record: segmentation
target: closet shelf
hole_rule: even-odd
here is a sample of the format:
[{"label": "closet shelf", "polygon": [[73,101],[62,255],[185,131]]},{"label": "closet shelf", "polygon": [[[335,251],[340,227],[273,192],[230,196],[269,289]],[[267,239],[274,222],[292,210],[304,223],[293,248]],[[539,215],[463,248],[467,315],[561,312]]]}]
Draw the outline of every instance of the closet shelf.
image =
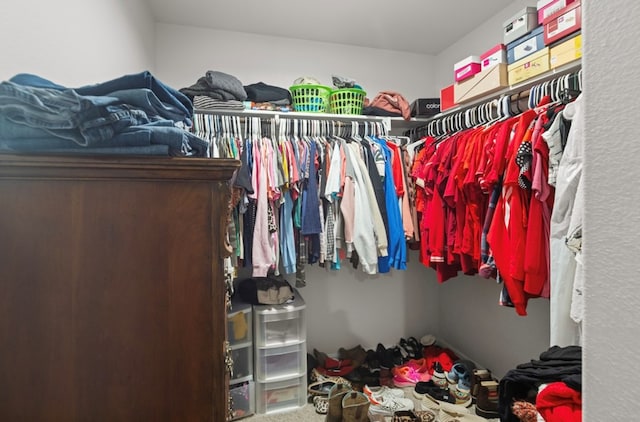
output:
[{"label": "closet shelf", "polygon": [[458,112],[466,110],[474,106],[499,98],[504,95],[510,95],[527,90],[536,85],[547,81],[576,71],[581,68],[581,59],[575,61],[559,67],[540,75],[517,84],[511,85],[498,91],[457,106],[428,118],[420,119],[422,124],[416,126],[422,126],[430,122]]},{"label": "closet shelf", "polygon": [[229,110],[225,109],[215,110],[195,109],[194,113],[198,114],[221,115],[245,117],[277,118],[312,120],[320,120],[350,122],[379,122],[383,124],[387,131],[402,131],[421,126],[429,122],[430,118],[413,118],[409,121],[405,120],[401,117],[396,117],[361,115],[355,115],[324,113],[293,112],[287,112],[263,110]]},{"label": "closet shelf", "polygon": [[498,98],[503,95],[508,95],[526,90],[535,85],[580,69],[581,65],[580,59],[518,84],[512,85],[501,90],[479,98],[473,101],[462,104],[430,117],[412,118],[407,121],[401,117],[337,114],[327,113],[289,112],[262,110],[231,110],[223,109],[215,110],[195,109],[193,113],[202,114],[236,116],[245,117],[280,118],[310,120],[319,120],[349,122],[381,122],[388,132],[402,133],[408,130],[424,126],[430,122],[454,113],[465,110],[476,105]]}]

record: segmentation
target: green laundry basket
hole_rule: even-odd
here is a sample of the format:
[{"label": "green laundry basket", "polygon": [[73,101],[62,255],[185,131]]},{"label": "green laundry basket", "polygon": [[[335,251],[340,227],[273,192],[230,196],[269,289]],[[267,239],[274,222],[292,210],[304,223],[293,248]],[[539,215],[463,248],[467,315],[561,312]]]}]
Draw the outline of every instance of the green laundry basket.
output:
[{"label": "green laundry basket", "polygon": [[329,107],[329,97],[331,93],[331,88],[326,86],[318,85],[305,84],[303,85],[294,85],[289,88],[292,96],[292,101],[294,110],[300,112],[305,112],[320,113],[327,112]]},{"label": "green laundry basket", "polygon": [[330,112],[336,114],[343,114],[358,115],[362,114],[364,100],[366,93],[364,90],[356,88],[345,88],[345,89],[332,90],[330,97]]}]

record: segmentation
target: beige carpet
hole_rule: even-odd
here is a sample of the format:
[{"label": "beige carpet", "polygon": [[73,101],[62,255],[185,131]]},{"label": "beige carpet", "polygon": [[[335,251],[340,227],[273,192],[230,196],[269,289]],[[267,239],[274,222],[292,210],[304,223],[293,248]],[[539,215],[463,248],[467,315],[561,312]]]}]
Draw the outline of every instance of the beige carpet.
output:
[{"label": "beige carpet", "polygon": [[[325,419],[325,415],[321,415],[315,412],[315,408],[312,404],[308,404],[297,410],[267,415],[255,415],[241,420],[244,422],[323,422]],[[405,388],[405,397],[413,399],[417,409],[421,409],[420,401],[416,400],[413,395],[411,388]],[[499,422],[499,419],[486,419],[490,422]],[[471,413],[475,414],[475,410],[471,407]],[[389,421],[392,421],[389,416]]]}]

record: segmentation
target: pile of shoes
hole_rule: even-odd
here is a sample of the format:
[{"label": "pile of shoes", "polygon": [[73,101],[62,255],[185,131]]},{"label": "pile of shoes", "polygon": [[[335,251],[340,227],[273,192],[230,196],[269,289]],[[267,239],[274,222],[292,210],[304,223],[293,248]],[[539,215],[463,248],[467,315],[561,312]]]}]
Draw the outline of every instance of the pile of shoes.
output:
[{"label": "pile of shoes", "polygon": [[379,343],[375,350],[366,350],[360,345],[350,348],[340,348],[335,358],[315,349],[309,361],[313,368],[310,375],[309,395],[318,413],[327,414],[325,422],[357,422],[361,421],[380,422],[473,422],[498,417],[498,382],[487,369],[479,369],[473,362],[459,358],[449,350],[435,345],[435,336],[427,335],[418,340],[414,337],[402,338],[397,344],[387,347]]},{"label": "pile of shoes", "polygon": [[475,413],[484,418],[498,418],[498,390],[499,384],[488,369],[478,369],[471,361],[459,360],[453,364],[450,371],[445,371],[437,361],[433,366],[432,377],[429,381],[416,383],[413,394],[416,399],[422,400],[423,407],[431,408],[431,404],[435,403],[439,405],[445,403],[467,409],[475,402]]}]

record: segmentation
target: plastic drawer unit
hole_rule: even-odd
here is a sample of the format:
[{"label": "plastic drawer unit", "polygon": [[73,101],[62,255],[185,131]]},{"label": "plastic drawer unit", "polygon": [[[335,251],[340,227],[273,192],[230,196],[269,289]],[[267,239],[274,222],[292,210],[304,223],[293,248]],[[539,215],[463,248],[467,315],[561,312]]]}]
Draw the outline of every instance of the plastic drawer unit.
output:
[{"label": "plastic drawer unit", "polygon": [[306,374],[302,376],[282,381],[262,383],[264,382],[257,382],[256,387],[256,409],[257,413],[262,414],[276,413],[301,407],[305,405],[306,401]]},{"label": "plastic drawer unit", "polygon": [[260,348],[256,349],[256,380],[264,382],[295,377],[305,374],[306,354],[306,344],[302,342],[299,344],[274,348]]},{"label": "plastic drawer unit", "polygon": [[256,412],[261,414],[266,413],[273,413],[301,407],[306,403],[307,374],[306,333],[305,303],[298,291],[294,289],[295,300],[290,303],[276,306],[253,306],[254,330],[254,368],[256,384]]},{"label": "plastic drawer unit", "polygon": [[229,393],[231,401],[232,416],[230,420],[235,420],[255,414],[255,385],[253,381],[247,381],[237,384],[233,384],[230,386]]},{"label": "plastic drawer unit", "polygon": [[254,306],[254,323],[255,329],[254,344],[258,347],[276,347],[299,343],[306,340],[306,324],[304,310],[306,305],[296,289],[295,291],[295,300],[289,304],[273,306]]}]

